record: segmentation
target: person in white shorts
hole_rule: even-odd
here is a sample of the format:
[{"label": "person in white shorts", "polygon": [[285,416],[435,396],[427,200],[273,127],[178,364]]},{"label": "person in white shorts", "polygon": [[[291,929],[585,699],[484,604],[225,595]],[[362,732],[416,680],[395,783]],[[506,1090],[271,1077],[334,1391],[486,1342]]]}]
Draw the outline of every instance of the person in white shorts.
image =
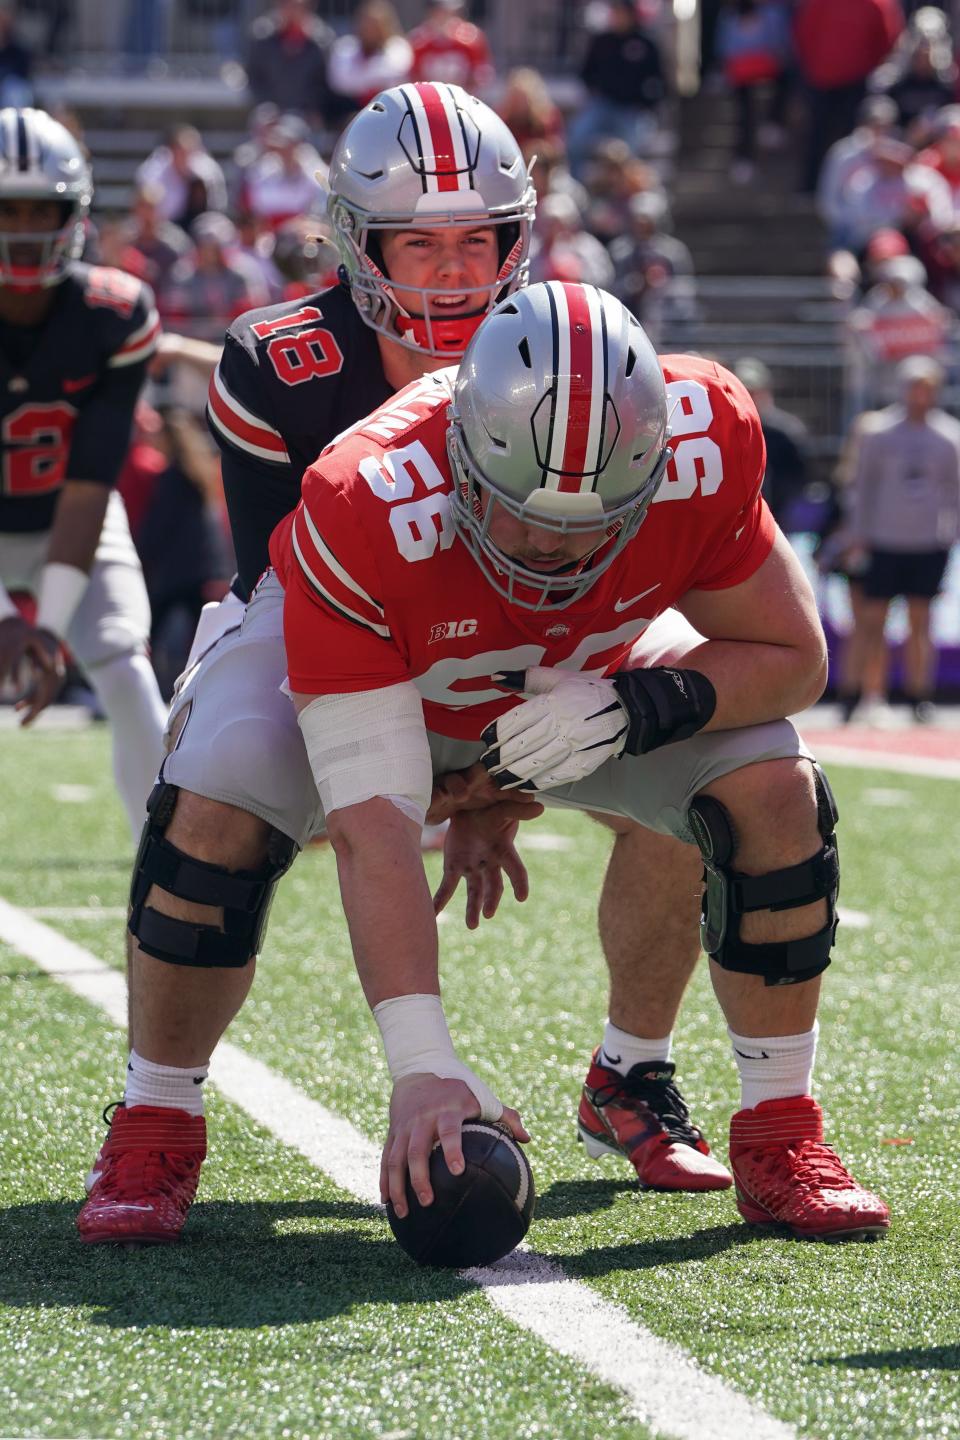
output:
[{"label": "person in white shorts", "polygon": [[[113,489],[127,450],[134,408],[160,329],[150,288],[121,271],[79,263],[92,187],[88,165],[72,135],[41,110],[0,109],[0,544],[0,682],[17,695],[22,723],[30,723],[58,693],[65,671],[63,648],[66,644],[89,679],[112,726],[115,779],[135,837],[142,829],[146,802],[160,758],[164,708],[147,652],[150,616],[146,590],[121,499]],[[37,601],[34,622],[26,621],[11,596],[21,590]]]}]

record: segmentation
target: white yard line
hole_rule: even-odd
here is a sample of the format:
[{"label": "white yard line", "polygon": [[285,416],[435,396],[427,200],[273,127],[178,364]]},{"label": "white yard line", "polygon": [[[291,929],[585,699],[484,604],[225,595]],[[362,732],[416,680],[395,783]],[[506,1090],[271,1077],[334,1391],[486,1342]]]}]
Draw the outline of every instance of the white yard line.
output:
[{"label": "white yard line", "polygon": [[[676,1440],[797,1440],[797,1432],[717,1377],[701,1369],[688,1354],[634,1322],[622,1308],[605,1300],[584,1283],[568,1278],[557,1264],[524,1247],[497,1265],[463,1272],[505,1316],[626,1395],[637,1418],[659,1435]],[[330,1177],[339,1187],[364,1202],[378,1204],[379,1148],[342,1118],[338,1117],[259,1061],[226,1041],[217,1050],[210,1077],[224,1096],[245,1110],[252,1118]],[[81,997],[101,1007],[116,1025],[126,1022],[125,978],[84,948],[0,898],[0,938]]]}]

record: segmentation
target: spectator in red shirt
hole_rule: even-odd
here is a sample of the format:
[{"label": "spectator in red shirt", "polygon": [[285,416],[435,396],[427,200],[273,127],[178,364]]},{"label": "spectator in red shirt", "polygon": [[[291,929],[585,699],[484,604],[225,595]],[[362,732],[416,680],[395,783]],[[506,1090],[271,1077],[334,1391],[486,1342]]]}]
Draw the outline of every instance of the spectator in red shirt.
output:
[{"label": "spectator in red shirt", "polygon": [[306,123],[297,115],[285,115],[278,118],[268,131],[264,153],[251,165],[245,177],[245,197],[249,211],[275,229],[297,215],[322,211],[326,197],[317,176],[326,174],[326,168],[312,145]]},{"label": "spectator in red shirt", "polygon": [[832,144],[854,129],[860,104],[865,97],[867,77],[887,57],[905,24],[899,0],[799,0],[794,18],[793,41],[798,69],[808,91],[808,131],[801,188],[810,193],[815,192],[822,160]]},{"label": "spectator in red shirt", "polygon": [[427,0],[422,23],[408,35],[408,39],[413,51],[413,67],[410,78],[416,81],[438,81],[460,85],[471,93],[481,95],[493,82],[495,73],[488,45],[481,31],[463,18],[464,0]]}]

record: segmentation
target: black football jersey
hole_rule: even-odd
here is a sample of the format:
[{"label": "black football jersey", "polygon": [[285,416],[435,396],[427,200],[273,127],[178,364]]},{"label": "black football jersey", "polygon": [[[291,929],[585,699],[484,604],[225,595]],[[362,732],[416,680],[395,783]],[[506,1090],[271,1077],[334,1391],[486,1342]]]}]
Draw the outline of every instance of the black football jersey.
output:
[{"label": "black football jersey", "polygon": [[236,589],[245,600],[269,563],[268,543],[275,526],[299,504],[303,472],[333,438],[382,404],[393,392],[385,377],[375,333],[363,323],[346,288],[339,285],[313,296],[249,311],[230,325],[219,365],[211,380],[207,413],[210,427],[221,450],[224,487],[238,569]]},{"label": "black football jersey", "polygon": [[155,350],[160,327],[152,291],[138,279],[119,270],[74,262],[55,289],[53,306],[45,320],[34,328],[0,324],[0,532],[35,532],[50,529],[59,492],[67,479],[114,485],[127,452],[135,404],[144,378],[146,363]]}]

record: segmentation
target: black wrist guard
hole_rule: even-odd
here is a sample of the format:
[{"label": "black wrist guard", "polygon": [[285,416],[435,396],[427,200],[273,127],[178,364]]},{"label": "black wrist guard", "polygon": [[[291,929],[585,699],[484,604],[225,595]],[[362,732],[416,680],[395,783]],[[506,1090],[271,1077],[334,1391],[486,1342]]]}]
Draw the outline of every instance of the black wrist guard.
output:
[{"label": "black wrist guard", "polygon": [[698,671],[660,667],[619,672],[612,677],[615,689],[627,713],[629,726],[623,753],[634,755],[644,754],[664,745],[689,738],[705,726],[713,715],[716,707],[716,693],[710,680]]}]

